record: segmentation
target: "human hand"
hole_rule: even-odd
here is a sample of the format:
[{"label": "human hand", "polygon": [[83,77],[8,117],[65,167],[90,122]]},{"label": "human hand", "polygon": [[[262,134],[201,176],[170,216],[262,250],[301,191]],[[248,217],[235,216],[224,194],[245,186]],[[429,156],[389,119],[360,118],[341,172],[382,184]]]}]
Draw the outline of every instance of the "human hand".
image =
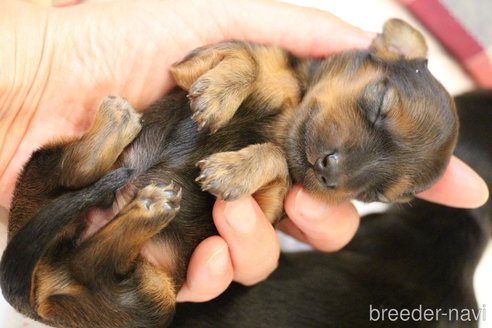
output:
[{"label": "human hand", "polygon": [[[0,44],[7,44],[12,37],[19,42],[15,47],[2,47],[6,58],[16,58],[16,62],[0,60],[0,70],[17,78],[0,82],[0,108],[0,139],[5,140],[0,154],[0,203],[7,208],[19,170],[35,148],[54,138],[80,136],[92,122],[96,105],[103,96],[111,94],[123,96],[138,108],[144,108],[161,96],[172,87],[173,82],[168,72],[169,66],[183,57],[189,51],[199,46],[229,39],[237,39],[283,46],[299,55],[320,56],[347,49],[368,47],[371,36],[326,13],[269,1],[239,0],[233,2],[214,0],[155,1],[151,0],[143,2],[123,1],[77,6],[60,9],[44,9],[9,0],[0,4]],[[279,253],[279,246],[273,229],[252,199],[248,197],[231,203],[218,201],[214,208],[214,220],[220,235],[209,238],[199,245],[190,262],[187,279],[178,296],[178,300],[201,301],[216,297],[233,279],[245,284],[253,284],[265,278],[276,266]],[[294,187],[287,198],[285,207],[290,218],[280,226],[285,230],[323,250],[337,250],[353,237],[360,218],[351,204],[331,207],[315,202],[299,187]],[[487,192],[481,180],[453,159],[439,187],[440,193],[429,191],[426,197],[459,206],[475,206],[482,202]],[[456,200],[459,192],[470,196],[461,203]],[[468,185],[455,190],[448,187],[468,181]],[[16,50],[15,56],[8,52]]]}]

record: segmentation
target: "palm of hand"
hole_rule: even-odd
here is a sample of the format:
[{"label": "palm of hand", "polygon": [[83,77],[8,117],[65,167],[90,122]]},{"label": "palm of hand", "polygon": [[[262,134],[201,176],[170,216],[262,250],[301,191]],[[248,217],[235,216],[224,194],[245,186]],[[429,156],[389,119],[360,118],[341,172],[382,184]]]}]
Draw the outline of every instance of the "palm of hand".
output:
[{"label": "palm of hand", "polygon": [[[30,54],[39,54],[39,65],[26,99],[19,110],[19,114],[11,122],[9,140],[4,146],[9,152],[0,161],[0,205],[8,207],[17,176],[23,164],[35,149],[51,140],[80,136],[90,126],[99,102],[105,95],[116,95],[126,97],[137,109],[143,109],[172,87],[173,82],[168,72],[169,66],[180,59],[190,50],[205,43],[215,42],[204,35],[221,35],[220,31],[206,34],[193,23],[199,12],[191,9],[184,11],[179,8],[182,4],[167,1],[159,4],[162,12],[151,11],[152,6],[140,6],[137,2],[100,4],[60,9],[35,9],[44,11],[44,43],[42,49],[31,49]],[[156,15],[167,15],[170,19],[151,19]],[[32,30],[41,26],[31,25]],[[179,30],[180,38],[174,35]],[[187,12],[186,17],[178,13]]]}]

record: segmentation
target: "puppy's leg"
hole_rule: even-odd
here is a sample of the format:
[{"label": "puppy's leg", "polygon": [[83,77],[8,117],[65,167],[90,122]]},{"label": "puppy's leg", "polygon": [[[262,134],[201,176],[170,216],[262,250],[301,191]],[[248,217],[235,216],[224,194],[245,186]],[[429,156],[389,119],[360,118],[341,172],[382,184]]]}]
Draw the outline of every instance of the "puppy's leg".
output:
[{"label": "puppy's leg", "polygon": [[[73,247],[72,235],[79,225],[78,220],[80,214],[92,207],[108,203],[113,197],[115,191],[126,183],[131,175],[131,171],[123,167],[108,174],[91,186],[78,190],[67,192],[53,199],[32,217],[28,217],[29,221],[18,231],[11,233],[10,238],[1,260],[0,269],[0,286],[6,300],[20,312],[31,317],[38,318],[32,307],[33,293],[37,286],[33,279],[41,258],[45,258],[46,252],[51,252],[52,258],[61,258]],[[60,273],[57,277],[66,277],[66,271]],[[62,285],[67,285],[67,281],[62,278]]]},{"label": "puppy's leg", "polygon": [[65,147],[61,159],[60,172],[61,176],[60,179],[63,186],[75,188],[83,186],[93,182],[110,170],[125,147],[134,139],[141,129],[140,120],[140,116],[130,104],[124,99],[111,96],[104,99],[99,108],[94,122],[90,129],[81,139],[71,143]]},{"label": "puppy's leg", "polygon": [[140,266],[136,267],[131,280],[122,280],[120,284],[114,283],[98,288],[88,289],[74,281],[69,284],[58,277],[68,271],[57,271],[55,267],[47,268],[46,273],[47,283],[54,283],[61,288],[52,289],[50,294],[45,297],[41,303],[37,306],[38,320],[54,327],[87,328],[112,328],[116,327],[129,328],[139,327],[154,328],[168,327],[173,315],[176,302],[175,297],[176,292],[172,281],[166,273],[160,270],[153,265],[143,261]]},{"label": "puppy's leg", "polygon": [[231,119],[242,102],[251,92],[257,73],[257,66],[251,52],[241,43],[229,42],[209,47],[200,48],[192,52],[181,62],[172,67],[171,71],[178,85],[189,92],[190,106],[193,112],[193,119],[198,123],[200,128],[206,127],[212,132],[226,124]]},{"label": "puppy's leg", "polygon": [[140,253],[142,245],[163,229],[174,217],[179,207],[182,192],[172,183],[164,186],[149,185],[138,192],[137,197],[121,211],[118,216],[85,242],[77,249],[72,262],[72,269],[83,282],[92,283],[100,274],[102,267],[106,272],[109,268],[113,274],[123,275],[127,273]]},{"label": "puppy's leg", "polygon": [[228,201],[237,199],[245,195],[253,194],[262,209],[272,223],[277,220],[282,211],[283,201],[290,184],[287,165],[282,149],[271,143],[251,145],[238,151],[217,153],[212,155],[198,163],[201,169],[201,174],[196,180],[202,185],[202,189],[208,191],[218,197]]},{"label": "puppy's leg", "polygon": [[189,91],[190,107],[194,113],[193,118],[199,124],[200,128],[207,127],[212,133],[227,124],[242,103],[250,96],[256,104],[251,108],[257,108],[265,113],[282,109],[283,105],[296,104],[299,100],[300,90],[296,75],[289,63],[291,56],[281,48],[262,46],[237,42],[229,42],[197,49],[189,54],[183,61],[173,66],[171,71],[178,85],[182,88]]},{"label": "puppy's leg", "polygon": [[140,114],[136,113],[129,103],[121,98],[107,97],[102,103],[96,115],[95,121],[87,133],[79,139],[58,142],[44,147],[34,153],[25,167],[17,184],[11,208],[8,228],[9,236],[13,234],[37,213],[42,206],[55,197],[57,193],[65,187],[72,188],[84,187],[94,182],[110,171],[121,152],[136,136],[141,128],[139,120]]},{"label": "puppy's leg", "polygon": [[[140,190],[134,200],[125,207],[115,219],[83,243],[76,249],[67,265],[68,269],[58,270],[60,263],[53,265],[47,261],[53,257],[48,257],[38,265],[36,273],[36,306],[38,314],[48,322],[69,322],[73,324],[79,320],[95,320],[76,316],[67,310],[76,305],[78,313],[85,313],[111,311],[121,311],[121,315],[125,317],[125,306],[137,311],[125,301],[125,294],[129,297],[137,297],[138,292],[144,294],[163,311],[170,311],[170,307],[174,307],[174,283],[166,273],[139,259],[142,246],[168,225],[178,212],[182,191],[172,183],[168,185],[150,185]],[[109,318],[117,319],[120,315],[113,313]],[[104,318],[107,314],[101,313],[97,316]],[[126,279],[132,279],[132,284]],[[142,265],[136,265],[138,261]]]}]

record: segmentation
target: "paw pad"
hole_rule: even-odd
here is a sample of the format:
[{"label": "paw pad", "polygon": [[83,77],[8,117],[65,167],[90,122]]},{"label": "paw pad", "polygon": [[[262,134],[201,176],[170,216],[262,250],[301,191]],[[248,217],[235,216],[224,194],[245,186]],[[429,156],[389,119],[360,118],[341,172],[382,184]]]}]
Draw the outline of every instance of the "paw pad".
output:
[{"label": "paw pad", "polygon": [[162,211],[167,212],[175,212],[179,210],[179,207],[182,196],[182,189],[173,182],[167,184],[161,183],[148,185],[144,188],[138,193],[137,198],[143,208],[147,210],[147,211],[156,212]]}]

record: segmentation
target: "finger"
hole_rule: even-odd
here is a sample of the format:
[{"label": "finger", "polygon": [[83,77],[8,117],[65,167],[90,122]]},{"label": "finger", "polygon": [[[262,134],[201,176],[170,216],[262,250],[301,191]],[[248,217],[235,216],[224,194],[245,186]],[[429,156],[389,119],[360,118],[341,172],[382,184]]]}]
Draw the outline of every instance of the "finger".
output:
[{"label": "finger", "polygon": [[290,218],[286,217],[281,220],[277,225],[277,229],[304,243],[309,244],[309,242],[306,237],[306,236],[295,224]]},{"label": "finger", "polygon": [[177,295],[177,302],[203,302],[214,298],[221,294],[231,283],[233,276],[233,268],[226,242],[220,236],[213,236],[202,241],[194,251],[189,263],[186,280],[184,284]]},{"label": "finger", "polygon": [[272,225],[264,216],[260,208],[251,196],[247,196],[235,201],[229,202],[225,202],[221,200],[216,201],[213,212],[215,224],[220,235],[228,244],[234,270],[234,280],[245,285],[251,285],[263,280],[277,267],[280,249],[274,229]]},{"label": "finger", "polygon": [[347,23],[335,16],[325,11],[272,1],[259,1],[244,0],[240,1],[214,1],[218,8],[214,16],[218,22],[222,22],[221,26],[225,39],[241,39],[254,42],[279,45],[291,51],[300,56],[324,56],[331,53],[357,48],[367,48],[375,35],[364,31]]},{"label": "finger", "polygon": [[474,208],[482,206],[487,200],[489,195],[487,186],[483,179],[472,169],[466,164],[458,158],[453,156],[443,176],[439,179],[437,183],[427,190],[417,195],[420,198],[433,202],[448,206],[460,208]]},{"label": "finger", "polygon": [[331,206],[308,195],[300,185],[295,185],[291,190],[288,195],[285,202],[285,209],[288,216],[289,220],[281,222],[280,227],[286,232],[291,234],[296,238],[309,243],[314,247],[323,251],[334,251],[338,250],[344,246],[352,239],[356,232],[360,222],[360,218],[353,204],[347,202],[336,206]]}]

